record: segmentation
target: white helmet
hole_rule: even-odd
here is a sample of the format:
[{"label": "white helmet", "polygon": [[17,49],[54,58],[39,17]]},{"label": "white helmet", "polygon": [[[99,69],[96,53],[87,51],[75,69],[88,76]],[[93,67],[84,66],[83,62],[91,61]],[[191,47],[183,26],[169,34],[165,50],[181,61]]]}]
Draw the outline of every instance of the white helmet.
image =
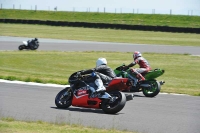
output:
[{"label": "white helmet", "polygon": [[137,57],[141,57],[142,55],[139,51],[135,51],[133,55],[133,58],[136,59]]},{"label": "white helmet", "polygon": [[99,58],[96,62],[96,67],[97,67],[104,64],[107,65],[107,60],[104,58]]}]

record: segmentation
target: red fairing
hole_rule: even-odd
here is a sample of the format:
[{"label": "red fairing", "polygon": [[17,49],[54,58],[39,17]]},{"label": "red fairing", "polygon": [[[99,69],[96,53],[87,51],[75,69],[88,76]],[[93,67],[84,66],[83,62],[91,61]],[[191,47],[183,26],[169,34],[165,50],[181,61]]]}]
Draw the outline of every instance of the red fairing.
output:
[{"label": "red fairing", "polygon": [[111,81],[106,89],[108,91],[116,90],[120,91],[127,90],[129,86],[127,84],[128,78],[116,78]]},{"label": "red fairing", "polygon": [[100,106],[101,100],[98,98],[89,98],[89,94],[88,93],[84,94],[84,91],[78,93],[81,95],[77,96],[74,94],[72,102],[73,107],[74,106],[80,107],[91,108],[95,108],[99,109],[100,108],[99,104]]}]

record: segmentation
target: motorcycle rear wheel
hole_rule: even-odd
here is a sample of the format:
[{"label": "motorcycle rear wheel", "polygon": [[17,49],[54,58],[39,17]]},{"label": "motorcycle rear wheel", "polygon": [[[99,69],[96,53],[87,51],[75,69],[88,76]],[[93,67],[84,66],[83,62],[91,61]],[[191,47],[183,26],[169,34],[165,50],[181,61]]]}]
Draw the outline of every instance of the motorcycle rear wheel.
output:
[{"label": "motorcycle rear wheel", "polygon": [[18,48],[19,50],[23,50],[24,49],[24,45],[20,45]]},{"label": "motorcycle rear wheel", "polygon": [[55,98],[55,103],[58,108],[68,108],[70,105],[71,107],[73,94],[72,92],[70,88],[71,87],[66,87],[66,88],[60,91]]},{"label": "motorcycle rear wheel", "polygon": [[117,99],[115,101],[111,102],[110,101],[106,99],[102,101],[101,106],[102,110],[107,114],[115,114],[122,110],[124,107],[126,103],[126,97],[124,93],[119,91],[115,91],[113,92],[109,92],[109,93],[112,97],[116,97]]},{"label": "motorcycle rear wheel", "polygon": [[158,95],[159,91],[160,93],[161,86],[159,82],[155,80],[151,81],[149,81],[149,82],[151,86],[151,88],[142,88],[143,94],[147,97],[156,97],[154,96]]}]

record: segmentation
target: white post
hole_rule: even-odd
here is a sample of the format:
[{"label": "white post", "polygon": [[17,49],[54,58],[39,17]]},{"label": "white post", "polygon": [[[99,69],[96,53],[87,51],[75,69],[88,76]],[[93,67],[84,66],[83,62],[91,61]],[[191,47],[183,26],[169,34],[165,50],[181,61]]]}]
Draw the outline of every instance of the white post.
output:
[{"label": "white post", "polygon": [[152,14],[155,14],[155,9],[152,9]]}]

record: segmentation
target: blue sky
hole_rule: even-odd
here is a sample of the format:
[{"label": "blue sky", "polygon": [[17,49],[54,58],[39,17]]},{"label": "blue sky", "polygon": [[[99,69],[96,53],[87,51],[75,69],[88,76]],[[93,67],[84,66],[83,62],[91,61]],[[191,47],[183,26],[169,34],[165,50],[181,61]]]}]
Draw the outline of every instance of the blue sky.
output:
[{"label": "blue sky", "polygon": [[172,13],[181,12],[184,14],[192,14],[194,15],[199,14],[200,16],[200,0],[0,0],[0,4],[2,5],[2,8],[8,8],[12,9],[14,4],[15,9],[34,9],[36,4],[38,10],[54,10],[54,6],[55,8],[56,6],[58,11],[98,11],[103,12],[105,8],[107,12],[133,12],[137,13],[148,12],[152,13],[152,10],[155,9],[155,12],[158,13],[166,12],[169,13],[172,9]]}]

